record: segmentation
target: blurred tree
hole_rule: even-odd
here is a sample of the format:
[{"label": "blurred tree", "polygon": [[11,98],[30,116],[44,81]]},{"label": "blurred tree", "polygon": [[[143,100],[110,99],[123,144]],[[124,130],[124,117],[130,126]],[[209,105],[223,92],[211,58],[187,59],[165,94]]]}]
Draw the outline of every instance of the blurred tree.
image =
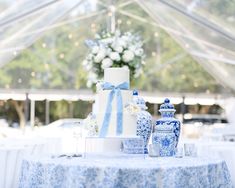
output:
[{"label": "blurred tree", "polygon": [[24,111],[24,101],[20,101],[10,100],[10,102],[14,107],[16,111],[19,118],[19,122],[21,130],[23,127],[24,129],[24,127],[26,123],[26,121]]}]

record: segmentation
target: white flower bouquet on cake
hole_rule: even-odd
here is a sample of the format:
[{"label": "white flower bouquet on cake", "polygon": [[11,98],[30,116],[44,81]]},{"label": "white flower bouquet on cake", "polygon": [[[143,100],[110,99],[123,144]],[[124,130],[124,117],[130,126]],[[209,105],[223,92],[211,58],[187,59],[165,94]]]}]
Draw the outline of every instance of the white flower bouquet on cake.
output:
[{"label": "white flower bouquet on cake", "polygon": [[95,39],[93,40],[86,40],[87,45],[90,49],[90,51],[83,62],[83,65],[88,72],[89,72],[87,86],[90,87],[103,77],[104,71],[105,68],[114,67],[124,67],[129,68],[130,72],[131,79],[137,77],[141,74],[142,70],[143,59],[145,55],[143,48],[143,43],[141,40],[139,35],[130,33],[131,32],[126,32],[122,34],[120,31],[116,31],[115,33],[103,32],[100,34],[96,34]]},{"label": "white flower bouquet on cake", "polygon": [[91,112],[87,117],[87,118],[83,120],[83,127],[86,133],[85,135],[88,136],[97,136],[98,134],[98,127],[96,118]]}]

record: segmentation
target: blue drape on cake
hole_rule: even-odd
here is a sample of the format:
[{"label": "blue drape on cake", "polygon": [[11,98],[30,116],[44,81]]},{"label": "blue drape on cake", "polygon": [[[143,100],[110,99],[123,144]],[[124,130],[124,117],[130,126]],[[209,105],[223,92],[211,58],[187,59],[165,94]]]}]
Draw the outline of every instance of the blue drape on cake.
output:
[{"label": "blue drape on cake", "polygon": [[117,109],[116,130],[116,135],[121,135],[123,131],[123,104],[121,90],[125,90],[129,89],[129,84],[126,82],[124,82],[116,86],[115,86],[108,82],[105,82],[102,86],[103,90],[111,90],[109,94],[108,100],[103,121],[102,126],[100,130],[99,136],[101,137],[105,137],[107,135],[110,122],[110,120],[112,112],[112,102],[115,96],[117,97],[117,101],[116,99],[117,105]]}]

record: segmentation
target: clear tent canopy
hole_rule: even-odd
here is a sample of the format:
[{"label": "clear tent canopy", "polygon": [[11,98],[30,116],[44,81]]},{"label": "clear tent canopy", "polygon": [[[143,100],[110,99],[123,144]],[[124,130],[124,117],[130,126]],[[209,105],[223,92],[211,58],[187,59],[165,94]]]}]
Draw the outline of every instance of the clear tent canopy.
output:
[{"label": "clear tent canopy", "polygon": [[7,0],[0,3],[0,84],[0,88],[54,89],[77,89],[86,88],[86,73],[82,66],[82,62],[88,50],[84,43],[85,40],[94,38],[95,33],[111,28],[114,23],[116,29],[140,34],[143,38],[146,55],[144,73],[133,85],[143,90],[152,91],[194,92],[219,93],[234,93],[235,89],[235,5],[235,1],[227,1],[175,0],[171,1],[163,0],[131,0],[127,1],[121,0],[112,1],[106,0],[23,0],[17,1]]}]

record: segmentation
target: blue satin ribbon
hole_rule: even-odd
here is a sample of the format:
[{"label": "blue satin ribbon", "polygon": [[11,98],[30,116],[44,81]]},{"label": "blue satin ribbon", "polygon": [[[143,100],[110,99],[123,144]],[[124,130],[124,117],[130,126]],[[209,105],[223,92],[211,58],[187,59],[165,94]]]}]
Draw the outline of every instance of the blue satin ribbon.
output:
[{"label": "blue satin ribbon", "polygon": [[117,86],[112,85],[111,83],[105,82],[102,86],[103,90],[111,90],[109,94],[108,100],[106,108],[105,114],[102,125],[99,135],[100,137],[104,137],[107,135],[110,122],[111,115],[112,111],[112,102],[114,98],[115,94],[117,98],[116,103],[117,101],[117,118],[116,123],[117,121],[116,128],[116,135],[121,135],[123,131],[123,102],[121,92],[121,90],[125,90],[129,89],[129,84],[126,82],[122,82],[124,83],[120,84]]}]

